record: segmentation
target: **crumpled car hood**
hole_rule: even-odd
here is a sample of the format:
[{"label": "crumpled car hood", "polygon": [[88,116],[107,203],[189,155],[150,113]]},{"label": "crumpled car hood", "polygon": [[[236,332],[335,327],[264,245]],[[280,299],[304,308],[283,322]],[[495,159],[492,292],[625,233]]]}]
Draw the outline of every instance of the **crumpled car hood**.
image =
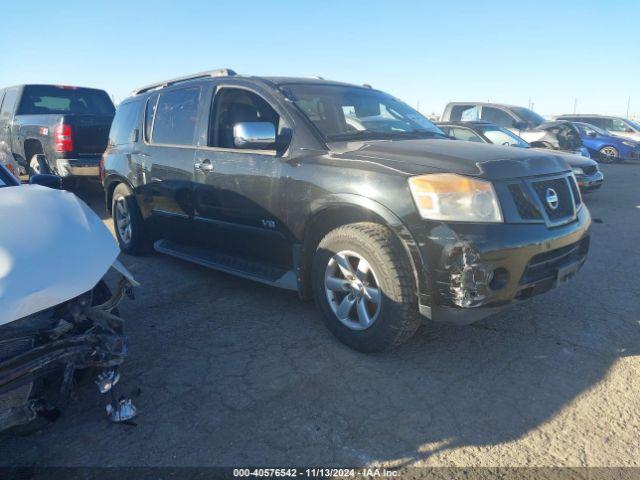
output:
[{"label": "crumpled car hood", "polygon": [[100,219],[86,204],[71,193],[33,185],[0,188],[0,325],[5,324],[67,301],[92,289],[104,275],[117,258],[119,249],[112,235]]},{"label": "crumpled car hood", "polygon": [[[455,140],[427,140],[420,140],[352,142],[340,144],[332,144],[332,153],[349,158],[368,160],[375,160],[382,164],[391,165],[398,168],[400,164],[404,164],[408,173],[431,173],[439,171],[450,172],[496,180],[516,178],[558,173],[570,169],[563,159],[552,151],[542,152],[527,149]],[[409,168],[410,165],[426,167],[421,169]]]}]

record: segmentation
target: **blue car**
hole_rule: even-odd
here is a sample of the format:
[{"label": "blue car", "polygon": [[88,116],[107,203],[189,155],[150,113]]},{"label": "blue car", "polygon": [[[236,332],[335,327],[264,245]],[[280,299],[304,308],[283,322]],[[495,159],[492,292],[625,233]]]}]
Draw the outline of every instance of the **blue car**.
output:
[{"label": "blue car", "polygon": [[627,138],[615,136],[604,130],[596,126],[587,123],[577,122],[572,122],[579,131],[582,141],[589,151],[591,158],[603,163],[620,162],[626,160],[636,160],[640,159],[640,142],[635,141]]}]

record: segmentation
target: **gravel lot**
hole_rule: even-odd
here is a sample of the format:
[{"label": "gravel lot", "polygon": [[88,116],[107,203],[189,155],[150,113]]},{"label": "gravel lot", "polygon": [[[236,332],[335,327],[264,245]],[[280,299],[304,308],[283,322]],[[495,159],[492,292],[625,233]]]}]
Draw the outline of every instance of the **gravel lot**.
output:
[{"label": "gravel lot", "polygon": [[[640,165],[605,165],[606,186],[585,198],[594,219],[590,258],[578,277],[565,286],[468,327],[426,324],[404,348],[388,354],[362,355],[340,345],[326,330],[314,305],[300,302],[294,293],[271,288],[160,255],[122,259],[142,284],[135,301],[125,302],[120,310],[128,322],[131,355],[124,369],[121,393],[141,390],[135,401],[140,411],[136,426],[108,424],[104,414],[104,401],[91,386],[82,388],[64,416],[32,437],[0,437],[0,464],[19,466],[131,466],[362,465],[367,464],[453,466],[640,466],[640,280]],[[102,214],[101,197],[96,193],[84,196]]]}]

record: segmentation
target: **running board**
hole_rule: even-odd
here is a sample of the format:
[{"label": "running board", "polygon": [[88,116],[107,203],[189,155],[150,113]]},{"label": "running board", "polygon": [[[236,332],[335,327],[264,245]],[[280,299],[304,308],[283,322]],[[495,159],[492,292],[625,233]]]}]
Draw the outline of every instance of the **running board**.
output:
[{"label": "running board", "polygon": [[295,272],[284,268],[217,252],[199,247],[184,245],[165,239],[154,242],[154,248],[157,252],[171,256],[230,274],[280,288],[297,291],[298,287]]}]

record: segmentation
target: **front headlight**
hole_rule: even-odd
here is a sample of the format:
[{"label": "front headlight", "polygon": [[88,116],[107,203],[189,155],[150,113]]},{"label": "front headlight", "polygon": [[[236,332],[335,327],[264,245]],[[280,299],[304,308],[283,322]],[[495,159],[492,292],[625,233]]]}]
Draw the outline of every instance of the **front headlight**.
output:
[{"label": "front headlight", "polygon": [[421,216],[426,219],[474,222],[504,222],[497,197],[491,182],[455,174],[445,173],[443,174],[430,174],[409,178],[410,189]]},{"label": "front headlight", "polygon": [[578,167],[574,167],[573,166],[572,171],[574,174],[575,175],[583,175],[584,173],[583,169]]}]

